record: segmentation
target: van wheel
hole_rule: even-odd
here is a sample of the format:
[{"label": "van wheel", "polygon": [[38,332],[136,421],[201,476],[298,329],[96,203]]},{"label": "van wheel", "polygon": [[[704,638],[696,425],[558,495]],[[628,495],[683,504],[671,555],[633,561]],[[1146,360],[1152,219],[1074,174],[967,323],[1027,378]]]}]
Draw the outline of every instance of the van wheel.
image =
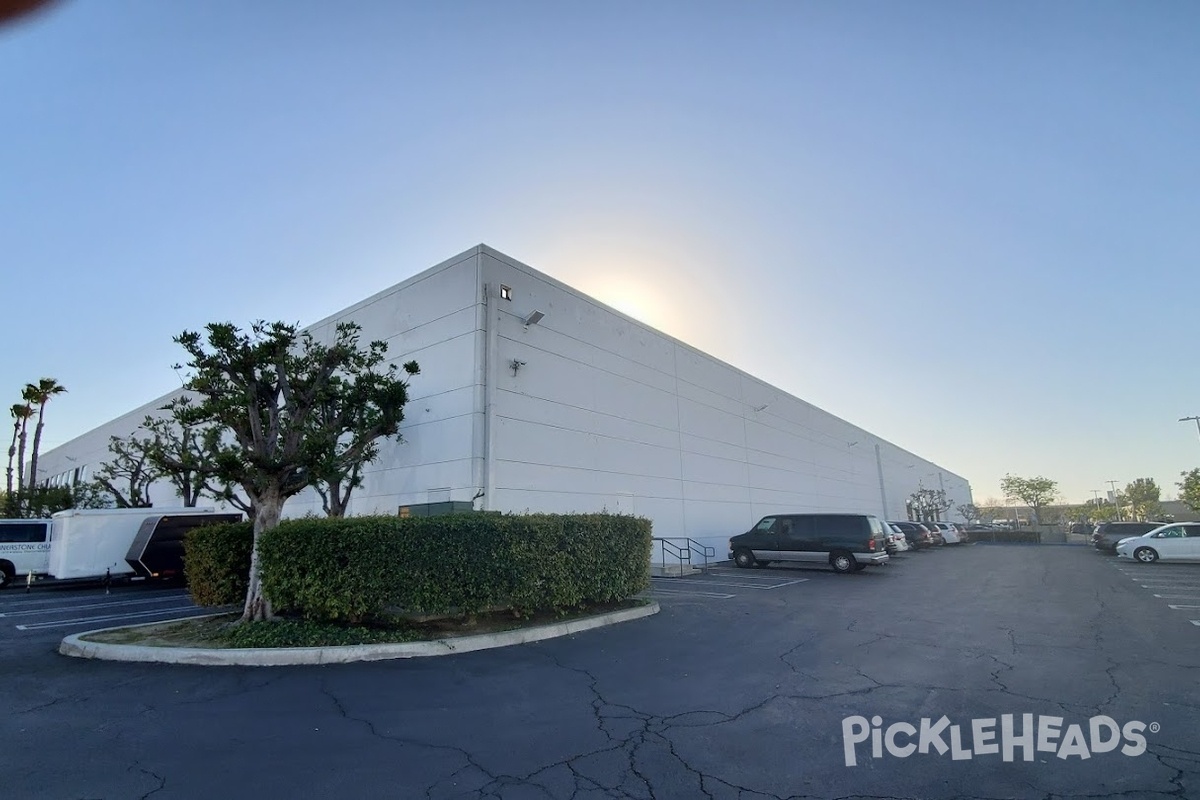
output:
[{"label": "van wheel", "polygon": [[843,551],[834,552],[830,557],[830,563],[833,569],[839,573],[848,573],[854,570],[857,565],[856,561],[850,553]]},{"label": "van wheel", "polygon": [[1156,551],[1148,547],[1143,547],[1136,550],[1133,557],[1138,561],[1144,563],[1152,563],[1159,559]]},{"label": "van wheel", "polygon": [[756,560],[751,551],[744,549],[740,549],[734,552],[734,560],[736,565],[741,568],[749,568],[755,566]]},{"label": "van wheel", "polygon": [[0,562],[0,589],[6,588],[13,582],[15,574],[14,568],[7,562]]}]

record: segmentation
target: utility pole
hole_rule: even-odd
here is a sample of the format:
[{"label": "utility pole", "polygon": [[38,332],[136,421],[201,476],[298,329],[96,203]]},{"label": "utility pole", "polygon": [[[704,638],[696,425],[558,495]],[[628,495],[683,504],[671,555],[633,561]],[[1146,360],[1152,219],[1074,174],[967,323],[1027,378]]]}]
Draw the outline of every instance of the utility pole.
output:
[{"label": "utility pole", "polygon": [[1179,419],[1180,422],[1195,421],[1197,426],[1198,434],[1200,434],[1200,416],[1190,416]]},{"label": "utility pole", "polygon": [[1122,516],[1121,507],[1119,501],[1119,496],[1116,487],[1116,481],[1112,480],[1104,481],[1109,484],[1112,489],[1113,501],[1116,508],[1118,521],[1122,521]]}]

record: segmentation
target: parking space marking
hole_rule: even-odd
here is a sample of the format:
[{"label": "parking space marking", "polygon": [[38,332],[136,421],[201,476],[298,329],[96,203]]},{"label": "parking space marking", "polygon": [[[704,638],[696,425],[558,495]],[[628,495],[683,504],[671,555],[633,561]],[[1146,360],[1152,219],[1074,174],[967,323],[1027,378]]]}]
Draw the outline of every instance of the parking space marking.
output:
[{"label": "parking space marking", "polygon": [[1200,626],[1200,620],[1191,620],[1191,622],[1193,625]]},{"label": "parking space marking", "polygon": [[1200,600],[1200,596],[1194,595],[1175,595],[1153,594],[1154,597],[1162,599],[1171,599],[1194,600]]},{"label": "parking space marking", "polygon": [[656,595],[673,596],[690,596],[703,597],[715,599],[727,599],[736,597],[736,594],[726,594],[700,591],[678,590],[667,590],[655,588],[653,591]]},{"label": "parking space marking", "polygon": [[106,607],[136,605],[140,604],[173,602],[187,595],[176,595],[149,599],[126,600],[95,603],[71,606],[62,606],[6,612],[0,613],[0,618],[35,615],[40,614],[52,614]]},{"label": "parking space marking", "polygon": [[28,631],[88,623],[115,621],[157,615],[190,611],[195,612],[204,611],[192,605],[173,608],[160,609],[124,614],[109,615],[92,617],[84,617],[68,620],[62,620],[53,622],[35,623],[24,624],[15,626],[17,630]]},{"label": "parking space marking", "polygon": [[[140,591],[134,592],[104,594],[102,590],[97,590],[95,594],[90,595],[65,597],[40,597],[35,594],[28,594],[21,592],[6,599],[0,592],[0,607],[15,608],[19,606],[24,608],[34,604],[45,604],[47,610],[66,605],[84,603],[90,598],[106,602],[126,596],[144,594]],[[155,598],[164,599],[176,599],[189,596],[188,590],[157,591],[154,594]]]},{"label": "parking space marking", "polygon": [[732,578],[743,581],[759,581],[772,582],[781,580],[782,576],[778,573],[774,572],[766,572],[760,571],[754,572],[743,570],[717,569],[711,569],[708,574],[716,578]]},{"label": "parking space marking", "polygon": [[768,590],[807,581],[807,578],[766,586],[759,584],[726,581],[719,578],[713,579],[660,578],[653,579],[664,581],[666,585],[681,583],[701,584],[716,588],[729,587],[759,590]]},{"label": "parking space marking", "polygon": [[1200,609],[1200,605],[1171,604],[1168,604],[1168,607],[1175,610],[1191,610]]}]

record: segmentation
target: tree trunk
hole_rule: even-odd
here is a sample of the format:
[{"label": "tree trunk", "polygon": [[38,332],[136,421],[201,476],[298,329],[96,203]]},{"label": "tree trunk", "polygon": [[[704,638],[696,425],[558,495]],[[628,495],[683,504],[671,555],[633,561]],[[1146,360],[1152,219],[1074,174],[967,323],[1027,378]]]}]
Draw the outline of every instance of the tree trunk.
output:
[{"label": "tree trunk", "polygon": [[27,419],[22,421],[21,427],[18,439],[19,444],[18,451],[17,469],[18,475],[18,488],[23,491],[27,488],[27,483],[25,479],[25,469],[24,471],[27,435]]},{"label": "tree trunk", "polygon": [[29,485],[31,489],[36,487],[36,480],[40,443],[43,430],[43,418],[45,403],[40,403],[38,411],[38,421],[35,430],[30,466],[29,477]]},{"label": "tree trunk", "polygon": [[275,527],[279,524],[284,500],[277,488],[272,488],[256,498],[254,504],[255,508],[252,552],[247,594],[241,622],[265,621],[274,618],[269,599],[263,592],[259,559],[258,545],[262,533]]},{"label": "tree trunk", "polygon": [[13,464],[16,454],[17,439],[19,434],[21,421],[19,418],[14,421],[14,430],[13,437],[8,450],[6,497],[12,497],[14,481],[13,480],[14,472]]}]

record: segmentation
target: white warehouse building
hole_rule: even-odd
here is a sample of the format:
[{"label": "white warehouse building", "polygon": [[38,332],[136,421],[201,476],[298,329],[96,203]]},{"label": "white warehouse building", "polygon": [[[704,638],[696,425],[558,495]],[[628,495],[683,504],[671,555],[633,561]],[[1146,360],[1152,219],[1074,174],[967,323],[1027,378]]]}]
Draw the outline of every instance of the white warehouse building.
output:
[{"label": "white warehouse building", "polygon": [[[690,537],[725,555],[725,541],[769,513],[854,511],[906,519],[906,499],[921,486],[944,490],[955,505],[972,502],[970,484],[961,477],[621,313],[482,244],[306,328],[319,340],[328,342],[337,323],[351,320],[362,327],[363,341],[386,340],[395,363],[417,359],[422,373],[412,378],[401,443],[387,441],[351,498],[348,514],[396,514],[401,507],[459,500],[487,510],[565,512],[606,510],[651,518],[655,537]],[[109,436],[128,436],[174,396],[168,394],[42,455],[40,473],[59,483],[87,480],[109,456]],[[312,489],[285,504],[285,517],[321,512],[320,498]],[[164,481],[152,488],[156,505],[178,505],[173,488]]]}]

